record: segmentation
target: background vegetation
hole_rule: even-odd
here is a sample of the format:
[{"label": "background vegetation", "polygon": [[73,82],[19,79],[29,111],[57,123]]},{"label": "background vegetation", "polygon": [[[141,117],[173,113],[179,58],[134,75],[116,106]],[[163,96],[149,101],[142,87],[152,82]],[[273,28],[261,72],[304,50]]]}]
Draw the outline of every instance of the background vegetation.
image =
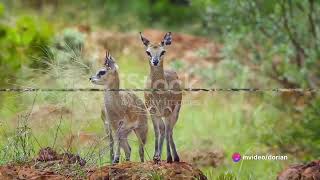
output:
[{"label": "background vegetation", "polygon": [[[198,78],[202,87],[242,88],[246,87],[269,88],[320,88],[320,1],[314,0],[258,0],[254,1],[238,0],[163,0],[159,1],[151,0],[130,1],[124,0],[103,0],[81,1],[44,0],[16,1],[3,0],[0,4],[0,87],[39,87],[54,88],[93,87],[87,80],[100,65],[97,59],[103,58],[91,52],[92,48],[99,45],[88,43],[91,31],[106,31],[118,36],[120,32],[124,34],[135,34],[144,29],[154,29],[194,35],[221,45],[218,61],[207,61],[205,66],[201,65],[209,53],[207,47],[200,47],[194,54],[199,60],[191,63],[185,59],[169,59],[166,67],[176,69],[180,74],[186,72]],[[199,149],[210,151],[221,150],[225,155],[225,160],[218,167],[200,166],[211,179],[223,178],[223,174],[232,174],[239,179],[274,179],[279,171],[288,164],[319,158],[320,98],[318,93],[282,93],[278,92],[246,93],[203,93],[199,94],[187,93],[183,98],[193,103],[183,105],[179,123],[175,130],[175,137],[179,151],[187,154]],[[0,93],[0,163],[15,162],[22,162],[31,158],[41,147],[52,146],[60,150],[77,152],[82,155],[93,165],[99,166],[108,163],[107,152],[103,128],[100,118],[100,108],[102,104],[102,94],[79,92],[74,93],[52,92],[41,92],[37,93]],[[123,76],[134,73],[141,79],[148,74],[148,67],[146,62],[142,60],[137,49],[128,53],[115,43],[108,42],[118,61]],[[289,156],[289,160],[284,162],[266,161],[244,161],[240,163],[233,163],[230,157],[235,151],[244,154],[280,154]],[[153,153],[153,137],[151,127],[147,149],[148,155]],[[145,86],[142,80],[135,85],[140,88]],[[132,157],[137,160],[136,145]],[[129,84],[124,84],[124,88],[133,87]],[[131,143],[136,143],[133,135]],[[185,46],[194,46],[191,42]]]}]

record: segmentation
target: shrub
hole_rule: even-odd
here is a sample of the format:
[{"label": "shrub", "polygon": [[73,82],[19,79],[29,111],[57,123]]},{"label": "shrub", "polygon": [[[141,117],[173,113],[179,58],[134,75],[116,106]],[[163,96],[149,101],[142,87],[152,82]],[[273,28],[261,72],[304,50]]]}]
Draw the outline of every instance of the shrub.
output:
[{"label": "shrub", "polygon": [[65,29],[62,33],[56,36],[53,44],[54,44],[53,48],[51,49],[54,56],[54,60],[61,64],[67,65],[74,61],[78,61],[78,59],[80,59],[81,52],[84,46],[85,40],[84,34],[76,30],[72,29]]}]

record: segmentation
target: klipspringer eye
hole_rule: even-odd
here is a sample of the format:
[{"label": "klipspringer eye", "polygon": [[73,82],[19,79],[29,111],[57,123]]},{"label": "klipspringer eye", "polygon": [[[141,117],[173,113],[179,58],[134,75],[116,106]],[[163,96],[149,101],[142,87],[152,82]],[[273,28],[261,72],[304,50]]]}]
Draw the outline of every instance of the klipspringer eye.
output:
[{"label": "klipspringer eye", "polygon": [[101,76],[105,74],[107,72],[105,71],[99,71],[98,76]]}]

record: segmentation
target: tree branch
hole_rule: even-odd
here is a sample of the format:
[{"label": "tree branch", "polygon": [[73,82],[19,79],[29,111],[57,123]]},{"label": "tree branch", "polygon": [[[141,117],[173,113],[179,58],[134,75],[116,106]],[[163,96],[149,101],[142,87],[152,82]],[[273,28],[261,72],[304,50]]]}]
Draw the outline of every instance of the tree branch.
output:
[{"label": "tree branch", "polygon": [[313,18],[314,10],[314,2],[316,1],[312,0],[307,1],[309,2],[309,10],[308,17],[310,25],[310,29],[313,36],[315,39],[317,36],[317,35],[315,23]]},{"label": "tree branch", "polygon": [[289,38],[296,50],[296,62],[299,68],[301,68],[305,57],[306,56],[305,51],[302,47],[298,41],[295,37],[296,37],[292,31],[291,30],[289,24],[289,22],[287,14],[287,10],[285,6],[285,0],[281,0],[283,1],[280,1],[281,8],[282,10],[283,26],[288,35]]}]

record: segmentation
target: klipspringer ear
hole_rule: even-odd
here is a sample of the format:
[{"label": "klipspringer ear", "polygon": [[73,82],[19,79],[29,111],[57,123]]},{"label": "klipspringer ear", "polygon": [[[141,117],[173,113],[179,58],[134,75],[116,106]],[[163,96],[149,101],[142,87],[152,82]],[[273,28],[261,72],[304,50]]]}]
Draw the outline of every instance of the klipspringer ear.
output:
[{"label": "klipspringer ear", "polygon": [[171,45],[172,41],[172,36],[171,35],[172,33],[171,32],[167,32],[164,37],[162,41],[161,40],[161,44],[162,46],[167,45]]},{"label": "klipspringer ear", "polygon": [[140,36],[141,40],[146,47],[150,44],[150,41],[142,35],[142,34],[140,31]]},{"label": "klipspringer ear", "polygon": [[109,51],[106,51],[106,55],[104,65],[109,69],[118,69],[118,67],[114,60],[114,59],[111,55]]},{"label": "klipspringer ear", "polygon": [[104,65],[107,67],[109,67],[111,59],[112,59],[110,52],[107,50],[106,52]]}]

